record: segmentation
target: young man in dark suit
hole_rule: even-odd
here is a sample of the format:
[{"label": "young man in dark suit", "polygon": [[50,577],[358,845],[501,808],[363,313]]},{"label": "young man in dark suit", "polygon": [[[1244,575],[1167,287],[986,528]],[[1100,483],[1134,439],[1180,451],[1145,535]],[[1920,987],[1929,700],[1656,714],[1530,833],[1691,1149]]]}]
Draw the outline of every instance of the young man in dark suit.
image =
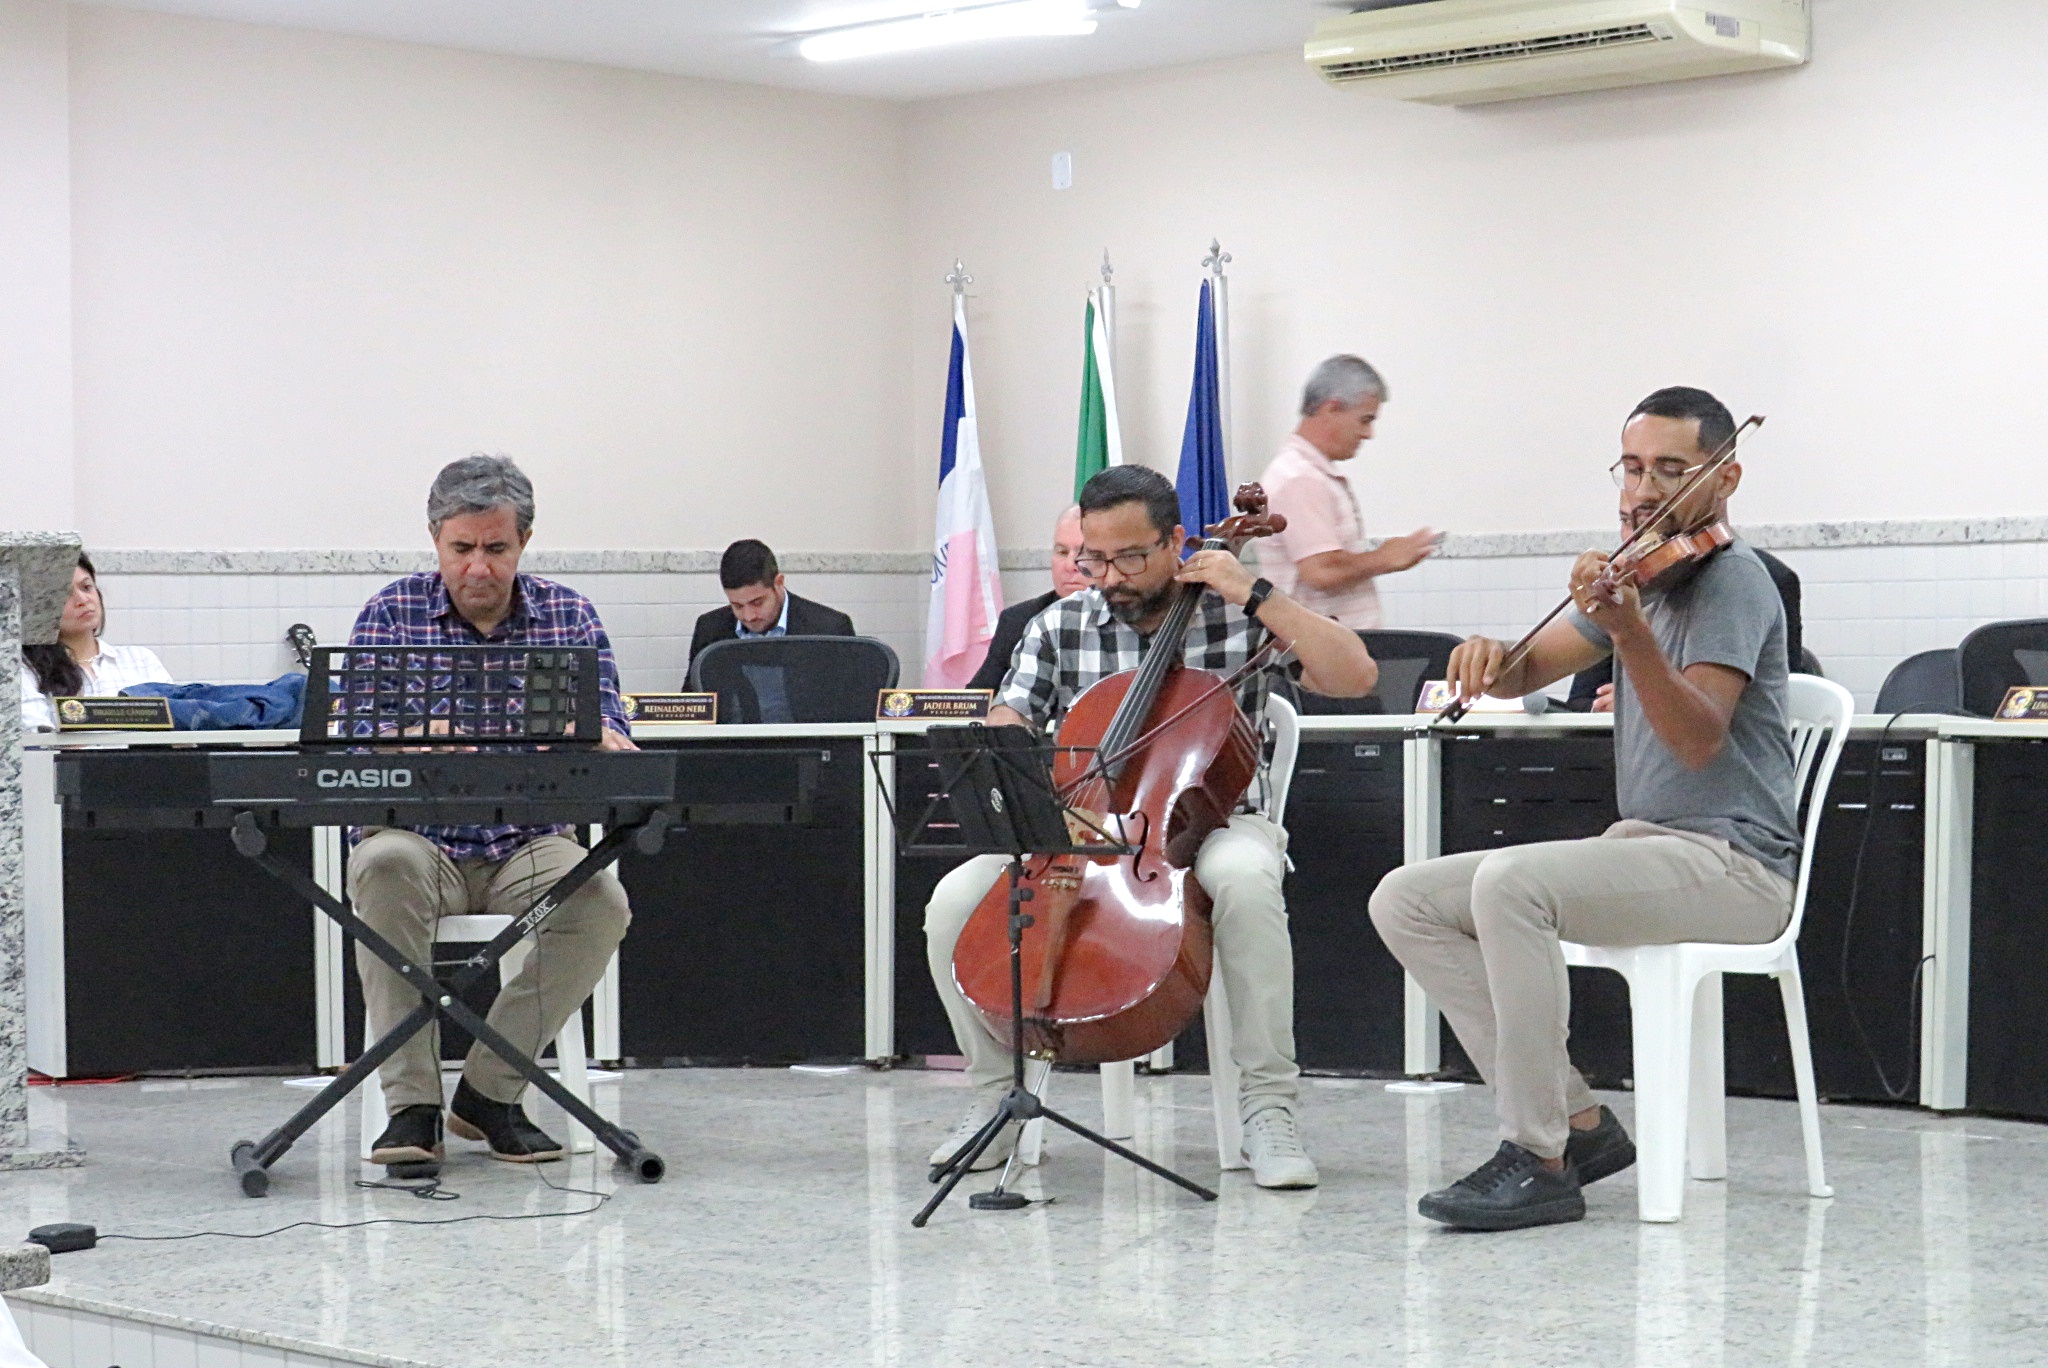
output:
[{"label": "young man in dark suit", "polygon": [[759,540],[747,539],[731,543],[722,556],[719,574],[728,606],[709,610],[696,621],[690,652],[690,659],[715,642],[739,638],[787,636],[856,636],[853,621],[847,614],[788,592],[773,552]]}]

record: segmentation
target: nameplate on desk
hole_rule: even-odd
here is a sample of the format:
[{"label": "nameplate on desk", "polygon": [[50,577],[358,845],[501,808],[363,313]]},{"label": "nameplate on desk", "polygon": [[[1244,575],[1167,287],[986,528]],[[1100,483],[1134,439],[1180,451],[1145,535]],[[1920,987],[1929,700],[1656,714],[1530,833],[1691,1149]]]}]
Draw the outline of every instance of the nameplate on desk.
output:
[{"label": "nameplate on desk", "polygon": [[105,696],[101,697],[60,697],[55,700],[55,709],[60,731],[95,730],[174,730],[175,726],[167,699],[155,696]]},{"label": "nameplate on desk", "polygon": [[[1424,683],[1416,707],[1419,714],[1440,712],[1451,705],[1455,696],[1446,680],[1429,680]],[[1482,695],[1467,704],[1467,713],[1521,713],[1525,711],[1522,700],[1518,698],[1498,698]]]},{"label": "nameplate on desk", "polygon": [[1995,715],[1999,720],[2048,720],[2048,687],[2017,686],[2008,690]]},{"label": "nameplate on desk", "polygon": [[632,693],[623,695],[628,721],[646,722],[712,724],[717,723],[718,697],[716,693],[698,692],[694,693]]},{"label": "nameplate on desk", "polygon": [[992,690],[886,689],[878,692],[877,721],[925,719],[959,720],[985,718],[988,714],[992,701]]}]

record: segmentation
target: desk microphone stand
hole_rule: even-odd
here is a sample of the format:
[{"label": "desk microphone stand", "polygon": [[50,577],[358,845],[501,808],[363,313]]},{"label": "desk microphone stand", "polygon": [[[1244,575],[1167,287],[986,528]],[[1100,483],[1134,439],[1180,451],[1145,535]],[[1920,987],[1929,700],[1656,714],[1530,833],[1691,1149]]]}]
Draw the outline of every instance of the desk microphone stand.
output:
[{"label": "desk microphone stand", "polygon": [[[1129,855],[1135,848],[1090,825],[1103,841],[1076,844],[1050,776],[1049,750],[1022,729],[971,724],[957,728],[934,728],[926,735],[935,753],[958,763],[945,777],[918,827],[929,830],[939,805],[950,803],[963,841],[938,847],[905,843],[905,853],[994,853],[1008,855],[1008,938],[1010,967],[1012,1082],[993,1116],[945,1162],[932,1169],[931,1180],[942,1185],[911,1221],[921,1229],[1007,1125],[1042,1118],[1210,1202],[1218,1194],[1047,1107],[1027,1083],[1021,958],[1023,930],[1035,920],[1023,908],[1035,891],[1023,885],[1026,855]],[[1016,1210],[1028,1205],[1028,1197],[1006,1188],[1001,1177],[993,1191],[971,1195],[970,1207],[981,1210]]]}]

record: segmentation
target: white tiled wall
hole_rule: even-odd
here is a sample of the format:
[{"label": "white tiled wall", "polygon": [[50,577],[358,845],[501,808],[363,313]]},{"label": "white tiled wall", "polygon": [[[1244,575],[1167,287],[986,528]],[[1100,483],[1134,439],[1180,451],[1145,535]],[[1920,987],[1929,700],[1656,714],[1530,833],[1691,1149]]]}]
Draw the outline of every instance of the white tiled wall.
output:
[{"label": "white tiled wall", "polygon": [[[1915,652],[1955,646],[1969,630],[1986,622],[2048,615],[2043,579],[2048,573],[2048,543],[2008,543],[1772,550],[1801,577],[1804,640],[1828,676],[1849,687],[1862,707],[1870,707],[1890,667]],[[1516,638],[1563,596],[1570,556],[1441,559],[1381,582],[1387,626]]]},{"label": "white tiled wall", "polygon": [[[1847,685],[1868,708],[1891,665],[1917,651],[1955,645],[1967,631],[1983,622],[2048,614],[2048,542],[1776,550],[1802,578],[1805,640],[1829,676]],[[111,639],[154,646],[180,680],[230,681],[272,678],[291,667],[283,630],[294,621],[307,621],[324,643],[343,640],[360,604],[391,575],[109,574],[104,579]],[[1517,637],[1562,596],[1569,556],[1445,557],[1381,582],[1388,626]],[[590,572],[558,577],[594,599],[613,640],[628,690],[655,691],[680,687],[694,618],[722,600],[712,574]],[[901,656],[905,683],[919,680],[928,585],[922,572],[792,574],[792,589],[850,613],[861,631],[889,642]],[[1043,570],[1005,573],[1012,597],[1023,597],[1044,582]]]},{"label": "white tiled wall", "polygon": [[[274,678],[294,667],[283,633],[294,622],[307,622],[323,643],[342,642],[363,602],[393,575],[113,574],[102,577],[110,640],[153,647],[180,681],[231,682]],[[682,686],[691,632],[697,615],[724,602],[714,574],[582,573],[558,577],[593,600],[614,643],[624,686],[628,691],[664,691]],[[921,573],[791,575],[792,590],[851,614],[859,631],[890,643],[902,660],[905,682],[915,682],[921,665],[928,582]]]},{"label": "white tiled wall", "polygon": [[150,1323],[110,1313],[39,1303],[10,1295],[7,1303],[29,1349],[50,1368],[347,1368],[370,1360],[351,1355],[346,1360],[309,1349],[292,1350],[231,1339],[200,1331]]}]

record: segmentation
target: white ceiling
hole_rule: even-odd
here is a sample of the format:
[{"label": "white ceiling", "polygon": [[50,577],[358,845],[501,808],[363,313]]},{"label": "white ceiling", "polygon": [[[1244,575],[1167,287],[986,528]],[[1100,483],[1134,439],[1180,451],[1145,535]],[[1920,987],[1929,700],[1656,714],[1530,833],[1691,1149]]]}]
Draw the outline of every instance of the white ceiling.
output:
[{"label": "white ceiling", "polygon": [[1145,0],[1138,10],[1115,9],[1108,0],[1093,36],[1002,40],[842,63],[812,64],[794,56],[790,37],[807,31],[934,9],[945,0],[111,0],[126,7],[310,29],[499,53],[544,57],[750,83],[899,100],[911,100],[1296,48],[1318,18],[1351,5],[1322,0]]}]

